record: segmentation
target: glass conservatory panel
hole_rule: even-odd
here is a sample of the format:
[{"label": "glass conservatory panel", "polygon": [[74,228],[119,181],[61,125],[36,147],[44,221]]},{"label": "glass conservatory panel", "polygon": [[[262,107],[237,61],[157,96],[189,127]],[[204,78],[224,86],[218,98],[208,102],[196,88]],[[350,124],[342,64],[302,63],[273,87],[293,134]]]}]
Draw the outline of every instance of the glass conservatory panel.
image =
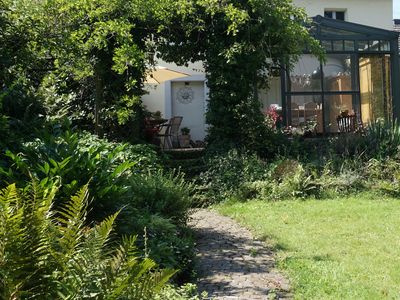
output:
[{"label": "glass conservatory panel", "polygon": [[390,51],[390,42],[388,41],[380,41],[381,49],[381,51]]},{"label": "glass conservatory panel", "polygon": [[321,28],[321,34],[325,35],[336,36],[340,37],[341,36],[358,36],[361,34],[356,32],[340,29],[332,27],[324,26],[322,27]]},{"label": "glass conservatory panel", "polygon": [[368,41],[358,41],[358,51],[368,51],[369,49],[369,45]]},{"label": "glass conservatory panel", "polygon": [[320,68],[320,61],[315,57],[311,55],[302,55],[292,71],[290,73],[290,80],[288,88],[288,91],[295,92],[321,91]]},{"label": "glass conservatory panel", "polygon": [[337,117],[341,115],[355,115],[359,117],[358,107],[357,102],[357,95],[350,95],[339,94],[335,95],[324,95],[324,110],[325,132],[330,133],[335,133],[339,132],[337,121]]},{"label": "glass conservatory panel", "polygon": [[380,49],[380,41],[374,40],[372,41],[370,41],[369,44],[369,50],[372,51],[379,51]]},{"label": "glass conservatory panel", "polygon": [[332,51],[332,41],[328,40],[322,40],[321,42],[321,46],[327,51]]},{"label": "glass conservatory panel", "polygon": [[362,122],[366,124],[371,121],[383,118],[390,119],[392,114],[392,108],[390,70],[390,57],[387,55],[367,55],[360,58],[359,62],[360,84],[361,110]]},{"label": "glass conservatory panel", "polygon": [[323,66],[323,71],[324,79],[323,77],[324,87],[324,91],[349,91],[356,90],[358,86],[353,86],[352,82],[356,82],[351,77],[356,76],[354,66],[353,60],[349,54],[328,54],[326,58],[326,62]]},{"label": "glass conservatory panel", "polygon": [[344,44],[343,46],[343,40],[336,40],[338,41],[333,41],[333,51],[341,51],[345,50],[343,49],[344,47],[343,48]]},{"label": "glass conservatory panel", "polygon": [[270,77],[268,84],[268,88],[266,88],[258,89],[258,97],[262,104],[262,108],[264,111],[267,110],[272,107],[280,109],[282,109],[282,105],[281,84],[281,78],[279,77],[272,77],[271,79]]},{"label": "glass conservatory panel", "polygon": [[355,44],[353,40],[345,40],[344,43],[344,47],[345,51],[354,51],[355,49],[355,45],[353,44]]},{"label": "glass conservatory panel", "polygon": [[290,101],[290,110],[291,120],[290,124],[295,127],[302,127],[306,126],[308,127],[315,126],[316,132],[321,133],[323,132],[323,114],[321,96],[319,95],[301,95],[289,97]]}]

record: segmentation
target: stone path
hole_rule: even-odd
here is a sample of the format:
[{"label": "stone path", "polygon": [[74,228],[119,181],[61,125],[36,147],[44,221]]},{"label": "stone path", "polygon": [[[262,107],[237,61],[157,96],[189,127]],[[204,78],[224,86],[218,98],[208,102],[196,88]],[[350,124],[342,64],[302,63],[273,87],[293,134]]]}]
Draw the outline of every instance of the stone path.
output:
[{"label": "stone path", "polygon": [[221,300],[250,300],[273,299],[290,299],[288,281],[274,269],[274,262],[273,253],[260,241],[254,240],[250,232],[231,219],[220,215],[214,212],[201,209],[192,214],[192,219],[190,223],[195,232],[197,241],[198,274],[199,278],[198,283],[199,291],[207,291],[210,298]]}]

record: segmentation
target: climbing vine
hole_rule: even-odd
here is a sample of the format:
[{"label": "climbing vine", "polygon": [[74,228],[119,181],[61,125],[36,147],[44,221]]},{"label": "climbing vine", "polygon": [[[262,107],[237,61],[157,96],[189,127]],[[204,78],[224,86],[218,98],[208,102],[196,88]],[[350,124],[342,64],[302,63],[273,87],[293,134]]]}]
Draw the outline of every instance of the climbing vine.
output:
[{"label": "climbing vine", "polygon": [[175,21],[182,25],[178,28],[170,27],[167,31],[169,37],[167,41],[160,43],[160,52],[163,58],[167,60],[184,63],[191,60],[203,60],[210,92],[207,116],[207,122],[210,126],[209,131],[209,139],[210,143],[221,142],[244,146],[257,150],[261,147],[266,147],[264,142],[268,137],[268,132],[263,124],[264,118],[261,112],[257,89],[268,86],[268,81],[272,74],[283,65],[290,67],[306,47],[318,56],[322,53],[317,42],[311,38],[306,27],[307,21],[306,15],[303,10],[293,6],[290,0],[226,0],[222,1],[210,0],[177,1]]}]

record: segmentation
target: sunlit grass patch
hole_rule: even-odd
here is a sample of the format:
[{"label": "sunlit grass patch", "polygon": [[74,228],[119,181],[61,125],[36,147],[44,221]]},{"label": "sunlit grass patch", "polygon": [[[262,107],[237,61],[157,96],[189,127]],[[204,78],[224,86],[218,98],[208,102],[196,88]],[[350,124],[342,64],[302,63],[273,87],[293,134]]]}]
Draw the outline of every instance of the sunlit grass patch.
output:
[{"label": "sunlit grass patch", "polygon": [[277,251],[278,267],[288,272],[296,298],[309,299],[392,299],[400,297],[400,200],[365,193],[360,195],[350,196],[332,200],[314,200],[270,202],[254,201],[243,203],[226,203],[216,208],[222,213],[233,217],[253,230],[256,235],[266,240]]}]

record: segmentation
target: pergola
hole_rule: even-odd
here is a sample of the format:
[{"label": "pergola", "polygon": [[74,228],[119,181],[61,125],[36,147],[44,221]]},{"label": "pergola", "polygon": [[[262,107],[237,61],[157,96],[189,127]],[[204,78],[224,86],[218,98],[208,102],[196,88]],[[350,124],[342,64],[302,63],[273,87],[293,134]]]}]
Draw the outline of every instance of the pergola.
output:
[{"label": "pergola", "polygon": [[358,24],[317,16],[313,18],[311,33],[326,51],[326,61],[320,61],[306,51],[294,68],[289,71],[282,71],[281,79],[282,85],[282,105],[284,118],[287,124],[295,126],[309,122],[317,122],[317,133],[331,133],[338,132],[336,117],[341,114],[351,114],[357,117],[358,123],[365,123],[380,118],[400,118],[400,77],[398,32],[386,30]]}]

